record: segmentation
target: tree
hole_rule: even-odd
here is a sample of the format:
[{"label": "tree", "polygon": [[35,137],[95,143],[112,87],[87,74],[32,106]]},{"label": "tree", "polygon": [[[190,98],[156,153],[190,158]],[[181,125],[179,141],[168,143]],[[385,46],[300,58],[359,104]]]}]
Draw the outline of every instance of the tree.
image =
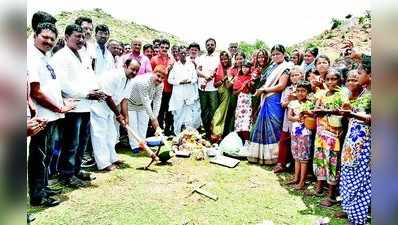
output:
[{"label": "tree", "polygon": [[244,52],[247,57],[252,55],[255,50],[260,49],[264,49],[269,50],[269,48],[265,42],[257,39],[253,44],[245,42],[246,41],[241,41],[239,44],[239,49],[243,52]]}]

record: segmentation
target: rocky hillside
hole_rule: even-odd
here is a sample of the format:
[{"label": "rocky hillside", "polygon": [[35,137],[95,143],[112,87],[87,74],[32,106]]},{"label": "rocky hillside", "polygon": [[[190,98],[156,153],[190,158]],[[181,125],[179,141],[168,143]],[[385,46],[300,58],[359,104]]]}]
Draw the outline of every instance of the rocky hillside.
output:
[{"label": "rocky hillside", "polygon": [[362,52],[371,52],[371,16],[369,10],[362,15],[363,16],[355,17],[348,15],[344,19],[339,19],[333,18],[331,21],[331,28],[314,37],[311,38],[292,46],[288,49],[300,48],[298,49],[305,49],[306,47],[310,47],[315,46],[319,48],[321,52],[329,56],[333,59],[336,59],[339,55],[342,42],[347,39],[352,41],[355,48]]},{"label": "rocky hillside", "polygon": [[[62,12],[54,16],[57,18],[57,27],[62,35],[67,24],[73,23],[76,18],[80,16],[86,16],[92,18],[95,24],[105,24],[109,26],[111,33],[111,38],[118,40],[124,43],[129,43],[133,38],[138,37],[145,43],[152,42],[153,39],[158,38],[165,38],[169,39],[172,44],[179,43],[185,43],[183,40],[176,36],[165,32],[159,31],[145,25],[138,24],[134,22],[130,22],[122,20],[117,19],[112,16],[101,9],[95,9],[91,10],[81,10],[69,12]],[[31,31],[31,27],[28,27],[28,35]]]}]

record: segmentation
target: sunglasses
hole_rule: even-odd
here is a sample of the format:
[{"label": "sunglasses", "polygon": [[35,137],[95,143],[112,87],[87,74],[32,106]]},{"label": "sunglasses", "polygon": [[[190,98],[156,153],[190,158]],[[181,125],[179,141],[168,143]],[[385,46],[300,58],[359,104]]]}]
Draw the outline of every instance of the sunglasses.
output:
[{"label": "sunglasses", "polygon": [[161,49],[167,49],[167,50],[171,47],[160,46]]},{"label": "sunglasses", "polygon": [[52,79],[56,79],[56,75],[54,69],[48,64],[47,63],[46,67],[49,72],[50,72]]}]

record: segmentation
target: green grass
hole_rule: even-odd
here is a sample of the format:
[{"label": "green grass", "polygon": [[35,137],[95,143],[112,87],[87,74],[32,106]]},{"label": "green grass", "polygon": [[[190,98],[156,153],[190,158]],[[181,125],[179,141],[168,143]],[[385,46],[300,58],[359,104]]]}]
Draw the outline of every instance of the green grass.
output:
[{"label": "green grass", "polygon": [[[48,225],[52,224],[56,225],[63,224],[71,225],[84,224],[113,224],[207,224],[256,224],[269,219],[275,224],[288,224],[303,225],[312,224],[321,217],[330,217],[332,225],[346,224],[345,220],[334,219],[333,216],[340,208],[323,209],[317,205],[322,198],[303,197],[302,193],[292,191],[289,187],[280,185],[290,178],[290,174],[275,175],[269,167],[250,164],[246,161],[241,161],[237,167],[232,169],[211,164],[207,161],[197,161],[193,159],[176,158],[170,159],[171,164],[161,165],[152,165],[149,171],[140,170],[136,169],[144,166],[149,162],[149,158],[138,155],[134,155],[128,151],[123,151],[118,154],[126,163],[125,167],[109,173],[96,173],[97,177],[92,187],[77,190],[65,189],[65,193],[60,196],[63,201],[59,206],[51,208],[28,208],[28,212],[33,212],[37,218],[34,224]],[[203,183],[207,184],[203,188],[218,196],[218,201],[214,201],[198,194],[190,194],[193,188]]]}]

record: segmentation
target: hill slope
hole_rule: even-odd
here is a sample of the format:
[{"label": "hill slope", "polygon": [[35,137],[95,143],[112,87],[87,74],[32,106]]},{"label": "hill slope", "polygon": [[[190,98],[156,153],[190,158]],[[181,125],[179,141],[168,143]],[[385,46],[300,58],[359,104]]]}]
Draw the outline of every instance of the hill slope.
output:
[{"label": "hill slope", "polygon": [[[86,16],[92,18],[94,25],[101,24],[105,24],[109,26],[111,35],[109,37],[115,39],[124,43],[129,43],[133,38],[138,37],[145,43],[152,42],[153,39],[158,38],[167,38],[172,44],[179,43],[185,43],[183,40],[176,36],[165,32],[159,31],[150,27],[143,25],[138,24],[134,22],[129,22],[124,20],[120,20],[113,17],[109,14],[102,10],[97,8],[92,10],[81,10],[69,12],[62,12],[54,16],[57,18],[57,27],[60,32],[59,32],[63,37],[64,30],[67,25],[74,22],[75,19],[80,16]],[[28,27],[28,35],[31,31],[31,27]]]},{"label": "hill slope", "polygon": [[371,19],[370,12],[366,12],[364,16],[354,17],[348,15],[343,19],[332,19],[332,24],[331,28],[325,31],[318,35],[301,42],[290,47],[290,49],[298,48],[301,49],[305,49],[306,47],[310,47],[315,46],[319,48],[321,53],[325,54],[331,57],[331,59],[336,59],[339,55],[341,46],[344,40],[351,40],[353,43],[355,48],[362,52],[370,52],[371,48]]}]

